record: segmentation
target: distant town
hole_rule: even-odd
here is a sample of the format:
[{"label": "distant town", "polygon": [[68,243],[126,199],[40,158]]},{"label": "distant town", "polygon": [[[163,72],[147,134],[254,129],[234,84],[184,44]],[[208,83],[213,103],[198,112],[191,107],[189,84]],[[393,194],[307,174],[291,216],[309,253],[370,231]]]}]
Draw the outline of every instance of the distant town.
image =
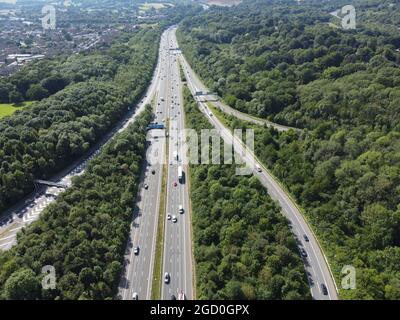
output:
[{"label": "distant town", "polygon": [[45,58],[60,54],[70,54],[93,50],[99,50],[109,47],[112,41],[123,31],[128,31],[138,28],[142,25],[151,24],[162,18],[157,9],[161,8],[159,3],[156,7],[149,5],[139,6],[127,2],[126,6],[114,5],[111,1],[106,5],[93,7],[89,4],[80,3],[71,1],[60,1],[51,5],[55,8],[56,25],[54,29],[45,29],[41,23],[47,14],[41,12],[44,4],[38,3],[18,2],[14,5],[0,3],[0,76],[6,76],[12,74],[31,61]]}]

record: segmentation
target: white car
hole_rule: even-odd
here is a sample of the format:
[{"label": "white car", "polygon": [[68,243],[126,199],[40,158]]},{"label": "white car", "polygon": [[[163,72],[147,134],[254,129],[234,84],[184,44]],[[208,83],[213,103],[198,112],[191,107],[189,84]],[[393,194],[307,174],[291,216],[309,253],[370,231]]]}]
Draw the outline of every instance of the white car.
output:
[{"label": "white car", "polygon": [[179,205],[178,213],[179,212],[181,214],[185,213],[184,212],[183,206],[181,205]]},{"label": "white car", "polygon": [[169,214],[167,214],[167,220],[171,220],[171,215]]},{"label": "white car", "polygon": [[137,292],[134,292],[133,295],[133,300],[138,300],[138,296]]},{"label": "white car", "polygon": [[172,222],[175,223],[177,222],[177,218],[174,214],[172,217]]},{"label": "white car", "polygon": [[262,170],[261,169],[257,164],[256,166],[256,170],[257,172],[261,172]]}]

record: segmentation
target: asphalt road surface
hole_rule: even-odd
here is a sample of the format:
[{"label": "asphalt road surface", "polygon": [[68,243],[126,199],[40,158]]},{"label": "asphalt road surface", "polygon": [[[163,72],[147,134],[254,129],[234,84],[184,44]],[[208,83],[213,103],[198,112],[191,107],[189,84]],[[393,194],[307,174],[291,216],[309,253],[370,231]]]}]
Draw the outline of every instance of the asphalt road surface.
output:
[{"label": "asphalt road surface", "polygon": [[[16,242],[16,234],[24,227],[28,225],[37,219],[42,211],[52,202],[56,199],[59,193],[64,190],[51,187],[44,187],[28,196],[8,210],[2,213],[0,217],[0,250],[6,250],[12,247]],[[103,146],[117,133],[123,131],[131,123],[136,119],[137,115],[141,113],[144,109],[145,105],[150,103],[159,85],[160,79],[160,62],[158,62],[150,85],[146,93],[141,101],[137,106],[127,113],[126,117],[123,119],[93,147],[91,148],[85,156],[71,164],[70,166],[53,177],[49,180],[70,186],[72,177],[83,174],[88,161],[98,154]]]},{"label": "asphalt road surface", "polygon": [[[236,137],[233,137],[229,130],[213,115],[212,111],[208,108],[206,103],[198,99],[199,107],[209,121],[216,129],[220,131],[221,137],[226,141],[233,143],[235,151],[242,156],[244,160],[252,169],[254,174],[267,189],[271,197],[279,203],[282,209],[283,214],[287,217],[291,225],[291,229],[297,241],[299,248],[304,248],[307,254],[303,259],[309,281],[311,293],[314,299],[319,300],[325,300],[329,299],[334,300],[338,299],[335,283],[330,272],[328,264],[319,246],[316,238],[296,205],[279,184],[269,173],[266,169],[256,158],[253,152],[244,147],[243,142]],[[182,54],[179,58],[183,66],[189,88],[193,94],[198,91],[207,91],[206,87],[202,85],[200,81],[188,64]],[[321,284],[325,284],[328,291],[328,295],[322,293]],[[308,241],[305,240],[304,235],[308,237]]]},{"label": "asphalt road surface", "polygon": [[[137,197],[130,234],[125,254],[124,269],[119,286],[119,296],[124,300],[132,300],[134,295],[141,300],[150,300],[156,245],[156,241],[159,209],[162,183],[163,167],[165,160],[165,130],[158,129],[148,131],[147,138],[148,147],[146,153],[146,160],[143,167],[139,193]],[[155,117],[154,122],[166,124],[166,118],[167,103],[165,98],[167,93],[166,77],[164,75],[166,72],[165,60],[169,57],[163,47],[167,45],[167,39],[165,33],[161,37],[158,66],[160,66],[157,81],[157,88],[154,96],[155,100]],[[138,252],[134,252],[138,247]]]},{"label": "asphalt road surface", "polygon": [[[179,54],[174,50],[177,45],[173,37],[172,28],[166,30],[166,35],[167,44],[163,44],[162,48],[168,56],[164,61],[166,81],[165,82],[167,92],[165,96],[165,101],[168,108],[169,128],[169,149],[167,152],[168,166],[166,216],[164,243],[163,266],[163,276],[168,273],[170,277],[170,281],[166,283],[163,277],[162,293],[161,299],[165,300],[170,300],[173,294],[177,299],[182,292],[186,299],[193,299],[193,273],[191,245],[191,222],[189,208],[189,194],[187,178],[188,176],[188,168],[186,158],[186,154],[181,153],[181,145],[185,138],[182,129],[184,129],[184,116],[181,81],[177,55]],[[181,166],[183,174],[183,178],[179,180],[178,173],[178,167]],[[183,212],[179,213],[179,206],[182,206]],[[175,216],[176,222],[173,221]]]},{"label": "asphalt road surface", "polygon": [[[233,115],[239,119],[260,125],[264,125],[275,128],[279,132],[286,131],[292,129],[296,131],[301,131],[301,129],[296,128],[282,125],[272,122],[268,120],[250,115],[247,114],[234,109],[221,101],[216,95],[211,94],[207,95],[198,97],[198,101],[202,102],[206,102],[208,101],[213,103],[213,105],[222,111],[227,114]],[[210,92],[208,88],[205,86],[196,73],[192,70],[190,65],[186,64],[187,68],[189,68],[189,73],[187,74],[190,78],[192,84],[197,91],[201,91],[204,93]]]},{"label": "asphalt road surface", "polygon": [[[148,132],[147,139],[148,147],[146,155],[146,161],[143,165],[142,178],[139,187],[140,192],[137,196],[132,225],[125,255],[124,269],[119,288],[119,295],[124,300],[131,300],[135,292],[139,299],[145,299],[149,300],[151,297],[151,283],[153,271],[155,247],[156,243],[157,226],[162,178],[162,164],[159,162],[154,164],[151,160],[165,153],[165,136],[164,130],[152,130]],[[134,249],[139,248],[139,252],[135,254]]]}]

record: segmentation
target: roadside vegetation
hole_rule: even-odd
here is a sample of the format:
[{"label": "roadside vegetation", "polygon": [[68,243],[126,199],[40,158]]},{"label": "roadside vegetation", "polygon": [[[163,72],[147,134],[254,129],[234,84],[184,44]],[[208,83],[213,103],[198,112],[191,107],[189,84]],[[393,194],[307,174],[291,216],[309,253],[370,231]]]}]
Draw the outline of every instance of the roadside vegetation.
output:
[{"label": "roadside vegetation", "polygon": [[[361,18],[355,31],[347,31],[327,26],[332,18],[328,13],[340,7],[341,1],[319,1],[310,6],[272,5],[258,1],[250,1],[235,8],[213,8],[195,18],[185,20],[180,27],[179,40],[184,53],[195,70],[205,79],[212,90],[217,90],[227,103],[238,110],[283,124],[305,128],[302,133],[291,131],[279,133],[272,129],[242,122],[230,116],[225,116],[226,121],[232,128],[255,127],[255,152],[260,159],[288,189],[305,212],[323,246],[339,286],[342,266],[351,265],[356,268],[356,290],[340,290],[341,299],[400,299],[400,266],[398,262],[400,254],[400,118],[399,114],[400,98],[400,38],[397,30],[400,7],[386,2],[371,0],[355,3]],[[378,18],[380,27],[376,29],[376,21],[371,17]]]},{"label": "roadside vegetation", "polygon": [[[270,198],[265,189],[255,177],[239,176],[235,174],[235,165],[195,165],[190,166],[191,197],[193,213],[193,225],[194,253],[196,265],[196,284],[197,298],[203,299],[310,299],[310,293],[303,264],[287,221],[281,213],[277,204]],[[209,123],[199,110],[186,85],[184,95],[186,126],[198,131],[211,128]]]},{"label": "roadside vegetation", "polygon": [[[140,175],[140,169],[145,150],[146,128],[152,117],[152,111],[150,106],[123,132],[114,137],[102,150],[100,154],[89,162],[87,169],[83,175],[74,178],[71,188],[62,193],[55,203],[45,209],[39,219],[17,234],[17,243],[10,251],[0,252],[0,298],[7,299],[111,299],[116,295],[123,264],[124,253],[129,232]],[[54,266],[56,273],[56,289],[43,290],[41,284],[43,276],[42,267],[48,265]]]},{"label": "roadside vegetation", "polygon": [[[13,116],[0,119],[0,212],[34,189],[33,180],[40,178],[47,178],[84,154],[91,147],[128,112],[128,108],[133,107],[145,90],[151,79],[157,56],[159,38],[161,33],[161,29],[146,29],[122,39],[104,54],[78,58],[72,57],[62,64],[46,66],[51,69],[62,70],[60,77],[71,80],[69,75],[80,78],[63,89],[65,81],[54,80],[54,75],[50,77],[55,81],[45,80],[59,86],[53,85],[55,94],[34,104],[30,107],[17,112]],[[20,72],[15,76],[27,81],[26,77]]]}]

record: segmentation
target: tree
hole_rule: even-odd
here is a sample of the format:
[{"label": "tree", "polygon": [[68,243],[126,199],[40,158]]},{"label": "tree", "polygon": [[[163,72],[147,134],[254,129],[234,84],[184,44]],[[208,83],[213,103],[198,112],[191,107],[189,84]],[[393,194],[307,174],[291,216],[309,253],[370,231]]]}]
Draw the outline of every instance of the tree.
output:
[{"label": "tree", "polygon": [[18,104],[22,102],[23,101],[23,97],[22,97],[21,93],[17,92],[19,91],[14,90],[9,93],[9,100],[11,103]]},{"label": "tree", "polygon": [[41,100],[49,95],[48,91],[39,84],[32,84],[28,90],[26,96],[27,94],[27,98],[31,100]]},{"label": "tree", "polygon": [[47,93],[53,94],[65,88],[68,83],[67,79],[64,78],[60,75],[53,75],[47,78],[42,81],[41,86],[47,90],[49,92]]},{"label": "tree", "polygon": [[36,299],[40,297],[40,282],[33,271],[30,269],[21,269],[14,272],[7,280],[4,287],[5,293],[5,298],[13,300],[27,300]]}]

